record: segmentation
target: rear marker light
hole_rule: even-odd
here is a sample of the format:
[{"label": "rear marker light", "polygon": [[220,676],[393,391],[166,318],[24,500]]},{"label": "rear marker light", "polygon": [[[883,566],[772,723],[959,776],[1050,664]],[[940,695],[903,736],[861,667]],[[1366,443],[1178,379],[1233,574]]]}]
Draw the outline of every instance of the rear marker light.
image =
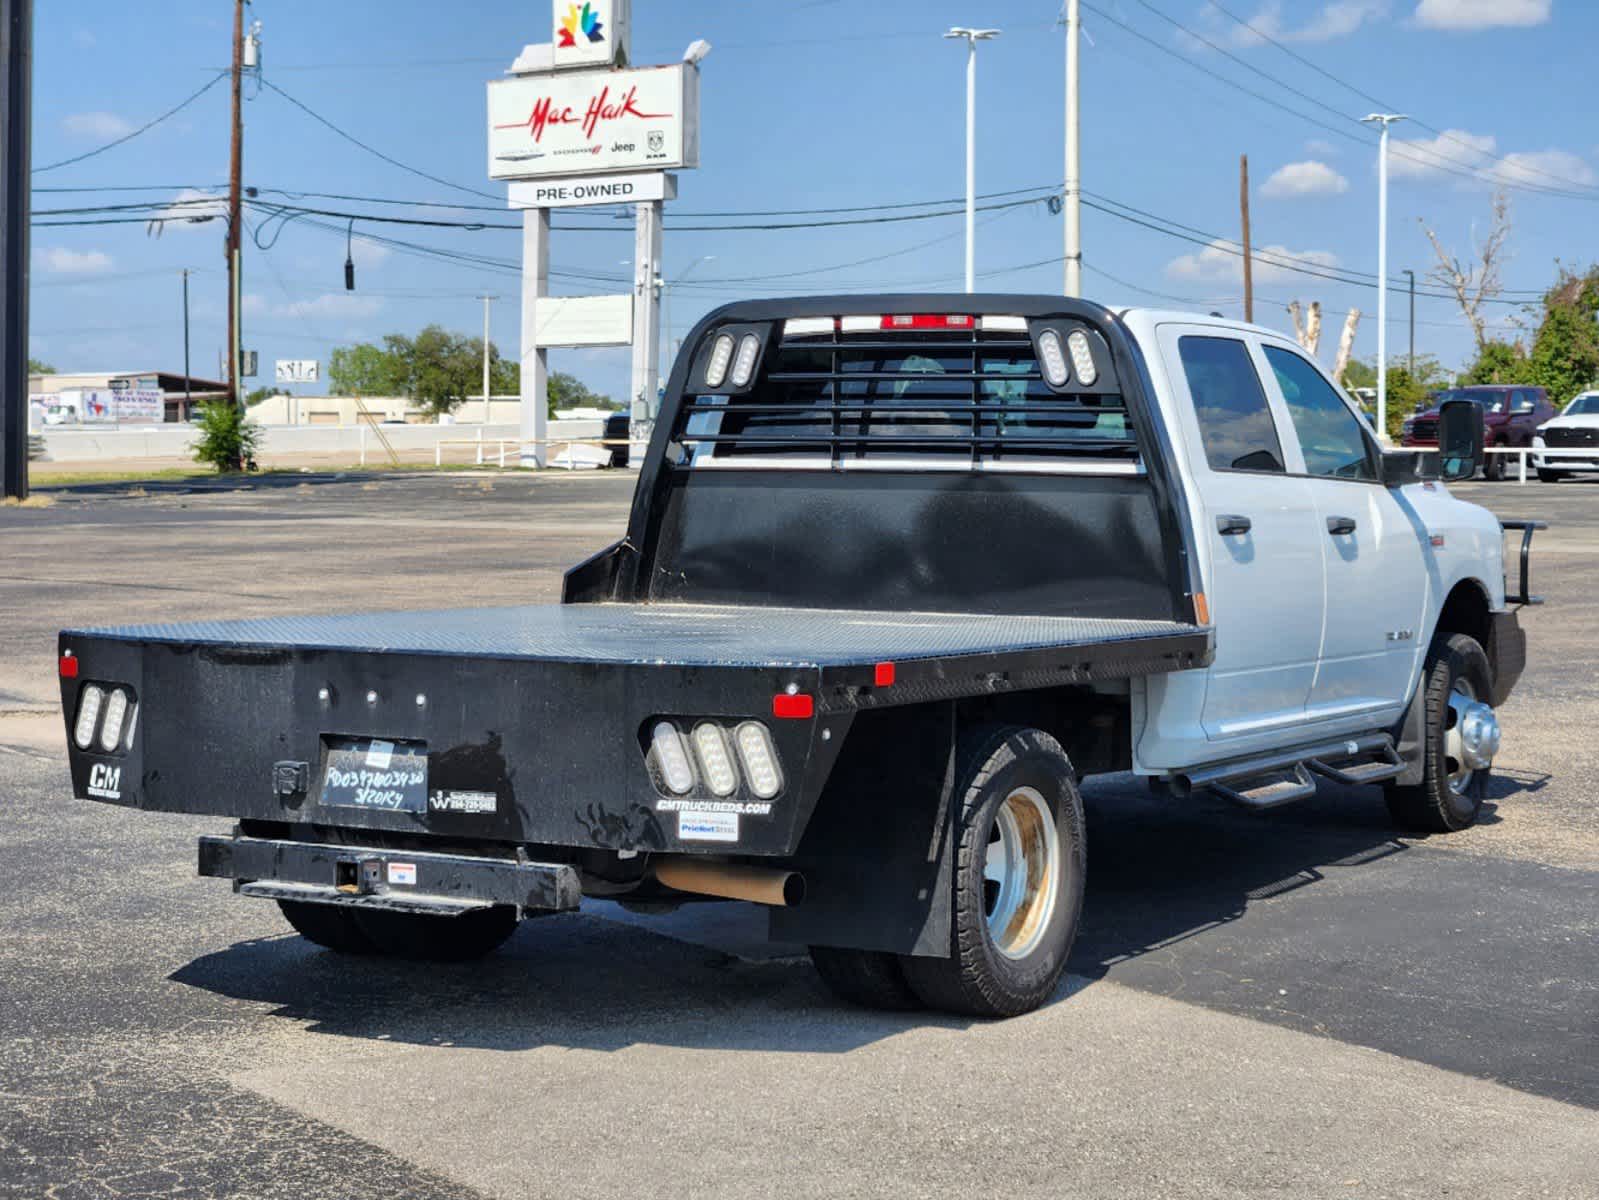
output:
[{"label": "rear marker light", "polygon": [[1098,373],[1094,361],[1088,337],[1082,330],[1075,330],[1068,337],[1068,345],[1071,353],[1073,365],[1079,380],[1084,386],[1092,386],[1097,380]]},{"label": "rear marker light", "polygon": [[957,328],[962,329],[972,328],[975,320],[971,315],[957,314],[896,314],[882,317],[881,330],[923,330]]},{"label": "rear marker light", "polygon": [[61,657],[59,661],[59,676],[64,679],[74,679],[78,677],[79,671],[79,662],[74,656],[68,654]]},{"label": "rear marker light", "polygon": [[874,672],[874,685],[878,687],[888,687],[894,685],[896,678],[896,665],[892,662],[883,662],[876,664]]},{"label": "rear marker light", "polygon": [[99,687],[91,684],[84,687],[81,693],[79,711],[74,730],[74,740],[79,749],[85,750],[89,749],[94,738],[105,697],[103,690]]},{"label": "rear marker light", "polygon": [[722,334],[715,340],[710,358],[706,368],[705,381],[709,388],[720,388],[726,380],[734,351],[734,340],[731,335]]},{"label": "rear marker light", "polygon": [[694,775],[681,734],[670,722],[663,721],[656,724],[652,732],[652,747],[663,782],[671,792],[681,795],[690,792],[694,785]]},{"label": "rear marker light", "polygon": [[1043,372],[1048,383],[1054,388],[1064,387],[1069,381],[1069,372],[1059,334],[1053,330],[1045,330],[1039,335],[1038,346]]},{"label": "rear marker light", "polygon": [[772,799],[781,790],[782,782],[775,751],[768,732],[762,724],[752,721],[740,725],[735,733],[737,749],[751,792],[760,799]]},{"label": "rear marker light", "polygon": [[754,334],[747,334],[740,341],[737,356],[732,369],[732,382],[735,387],[746,388],[751,382],[760,350],[760,339]]},{"label": "rear marker light", "polygon": [[694,729],[693,738],[698,759],[703,770],[707,785],[714,795],[722,797],[731,795],[737,789],[738,779],[723,731],[719,727],[709,723],[702,723]]},{"label": "rear marker light", "polygon": [[783,693],[774,696],[772,708],[774,718],[781,719],[808,719],[814,716],[814,698],[806,694]]},{"label": "rear marker light", "polygon": [[105,713],[99,736],[100,747],[108,753],[116,750],[122,741],[122,734],[129,707],[129,697],[127,692],[119,687],[110,691],[105,707]]}]

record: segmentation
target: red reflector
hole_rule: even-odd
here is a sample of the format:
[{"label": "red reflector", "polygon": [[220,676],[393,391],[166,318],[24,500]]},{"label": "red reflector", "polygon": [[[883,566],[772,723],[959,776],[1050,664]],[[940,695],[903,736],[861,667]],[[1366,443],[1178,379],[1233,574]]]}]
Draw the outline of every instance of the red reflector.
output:
[{"label": "red reflector", "polygon": [[811,695],[782,693],[774,696],[772,710],[774,718],[783,719],[808,719],[814,716],[814,699]]},{"label": "red reflector", "polygon": [[74,679],[78,677],[79,671],[79,662],[74,656],[62,656],[59,661],[59,672],[62,679]]},{"label": "red reflector", "polygon": [[896,678],[896,668],[894,662],[884,662],[876,664],[874,680],[875,686],[882,687],[893,686]]},{"label": "red reflector", "polygon": [[885,330],[895,330],[910,329],[917,330],[959,328],[972,328],[975,319],[969,315],[935,314],[898,314],[883,316],[881,328]]}]

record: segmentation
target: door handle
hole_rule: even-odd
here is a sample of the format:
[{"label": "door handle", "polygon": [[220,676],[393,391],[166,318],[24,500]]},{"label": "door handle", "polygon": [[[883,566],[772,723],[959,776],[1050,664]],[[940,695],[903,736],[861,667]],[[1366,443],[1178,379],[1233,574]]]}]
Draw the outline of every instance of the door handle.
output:
[{"label": "door handle", "polygon": [[1241,536],[1249,533],[1252,528],[1252,521],[1246,516],[1229,514],[1217,515],[1216,522],[1218,533],[1224,536]]},{"label": "door handle", "polygon": [[1328,533],[1333,536],[1340,536],[1356,533],[1357,523],[1354,518],[1338,516],[1330,516],[1326,521]]}]

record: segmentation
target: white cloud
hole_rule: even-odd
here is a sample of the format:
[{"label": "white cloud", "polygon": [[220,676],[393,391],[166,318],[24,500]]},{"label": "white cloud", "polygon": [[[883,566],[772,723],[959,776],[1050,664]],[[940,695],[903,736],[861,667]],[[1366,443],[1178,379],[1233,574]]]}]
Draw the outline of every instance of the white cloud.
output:
[{"label": "white cloud", "polygon": [[97,275],[107,273],[113,269],[115,261],[107,254],[98,250],[79,251],[60,247],[42,249],[39,254],[44,270],[51,274],[74,275]]},{"label": "white cloud", "polygon": [[374,268],[381,265],[390,259],[393,253],[392,248],[358,235],[354,238],[353,249],[353,258],[359,268]]},{"label": "white cloud", "polygon": [[179,229],[194,228],[196,223],[225,219],[227,212],[226,199],[213,193],[192,189],[182,189],[167,208],[158,211],[151,217],[152,221],[171,222]]},{"label": "white cloud", "polygon": [[382,298],[349,293],[328,292],[309,300],[300,300],[272,307],[271,315],[284,318],[360,319],[374,316],[385,306]]},{"label": "white cloud", "polygon": [[1322,42],[1349,36],[1366,24],[1387,15],[1390,0],[1334,0],[1321,4],[1310,18],[1297,26],[1288,26],[1283,17],[1281,0],[1267,0],[1252,16],[1243,18],[1248,27],[1230,19],[1226,14],[1207,4],[1204,13],[1211,26],[1228,42],[1235,46],[1248,47],[1264,44],[1266,38],[1286,42]]},{"label": "white cloud", "polygon": [[1553,0],[1419,0],[1414,16],[1416,23],[1424,27],[1462,31],[1473,31],[1506,26],[1532,26],[1546,23],[1550,18]]},{"label": "white cloud", "polygon": [[1489,186],[1512,186],[1554,188],[1587,187],[1599,182],[1599,174],[1581,157],[1566,150],[1518,151],[1499,155],[1496,137],[1452,128],[1430,138],[1392,140],[1389,171],[1394,178],[1420,180],[1451,178],[1460,183],[1480,182]]},{"label": "white cloud", "polygon": [[[1167,264],[1166,273],[1171,279],[1218,283],[1236,283],[1242,280],[1241,246],[1234,242],[1219,238],[1193,254],[1182,255]],[[1332,252],[1314,250],[1294,251],[1280,244],[1254,247],[1253,279],[1257,284],[1294,278],[1294,266],[1321,268],[1337,267],[1339,260]]]},{"label": "white cloud", "polygon": [[135,127],[132,122],[117,114],[104,111],[95,111],[68,115],[61,123],[68,134],[103,141],[124,137],[133,132]]},{"label": "white cloud", "polygon": [[1305,144],[1305,149],[1309,152],[1324,158],[1335,156],[1340,153],[1340,147],[1324,139],[1309,139]]},{"label": "white cloud", "polygon": [[1349,184],[1346,178],[1325,163],[1311,160],[1287,164],[1275,171],[1263,185],[1261,193],[1264,197],[1277,199],[1342,194],[1348,190]]}]

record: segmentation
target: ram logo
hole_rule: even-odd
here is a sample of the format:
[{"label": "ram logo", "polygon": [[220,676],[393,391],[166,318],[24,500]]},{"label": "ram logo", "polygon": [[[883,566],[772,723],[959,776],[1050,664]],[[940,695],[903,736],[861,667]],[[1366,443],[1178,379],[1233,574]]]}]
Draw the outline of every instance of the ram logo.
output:
[{"label": "ram logo", "polygon": [[96,764],[91,769],[87,791],[91,797],[113,800],[119,800],[121,796],[120,783],[122,768]]},{"label": "ram logo", "polygon": [[1389,631],[1386,634],[1386,640],[1390,642],[1402,642],[1414,640],[1415,634],[1413,629],[1402,629],[1401,630]]}]

